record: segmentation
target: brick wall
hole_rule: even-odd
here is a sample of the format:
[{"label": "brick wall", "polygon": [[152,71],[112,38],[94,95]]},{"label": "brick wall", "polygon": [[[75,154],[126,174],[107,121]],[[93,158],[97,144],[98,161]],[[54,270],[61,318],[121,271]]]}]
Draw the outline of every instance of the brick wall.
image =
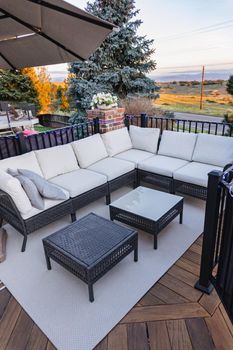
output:
[{"label": "brick wall", "polygon": [[106,132],[114,130],[119,129],[125,126],[124,121],[124,117],[125,109],[123,108],[112,108],[114,109],[106,110],[96,109],[87,111],[88,119],[93,120],[91,119],[99,117],[100,127],[100,133],[106,133]]}]

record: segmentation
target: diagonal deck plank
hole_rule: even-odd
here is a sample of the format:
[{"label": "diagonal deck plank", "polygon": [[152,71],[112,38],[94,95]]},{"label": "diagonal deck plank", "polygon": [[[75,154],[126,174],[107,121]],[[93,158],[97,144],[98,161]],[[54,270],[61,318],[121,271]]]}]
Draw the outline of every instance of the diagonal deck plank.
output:
[{"label": "diagonal deck plank", "polygon": [[1,350],[5,349],[17,322],[19,316],[22,309],[21,307],[13,297],[12,296],[6,308],[1,320],[0,327],[0,348]]},{"label": "diagonal deck plank", "polygon": [[11,295],[7,289],[6,288],[4,289],[0,292],[0,319],[1,319],[8,304],[11,298]]},{"label": "diagonal deck plank", "polygon": [[184,303],[186,304],[174,305],[160,305],[156,306],[136,307],[131,310],[123,319],[120,323],[131,323],[151,321],[165,320],[172,319],[170,320],[198,317],[208,317],[209,315],[205,309],[198,303]]},{"label": "diagonal deck plank", "polygon": [[199,301],[200,304],[207,310],[210,315],[214,315],[213,314],[217,308],[220,303],[220,300],[218,296],[216,291],[214,289],[212,293],[210,294],[212,295],[203,294],[203,295]]},{"label": "diagonal deck plank", "polygon": [[155,284],[150,291],[152,294],[161,300],[166,304],[178,304],[188,302],[188,300],[182,296],[158,282],[158,283]]},{"label": "diagonal deck plank", "polygon": [[26,346],[28,342],[33,326],[33,322],[23,309],[22,309],[19,316],[14,329],[12,333],[6,348],[6,350],[12,350],[25,349]]},{"label": "diagonal deck plank", "polygon": [[212,317],[210,317],[206,318],[206,320],[207,326],[210,332],[213,339],[215,345],[217,349],[226,350],[233,349],[233,337],[232,337],[228,327],[224,321],[224,319],[220,310],[218,309],[217,309]]},{"label": "diagonal deck plank", "polygon": [[198,301],[202,294],[201,292],[195,289],[191,286],[186,284],[186,283],[181,280],[177,278],[172,275],[169,275],[168,273],[162,277],[159,282],[166,287],[167,287],[172,290],[178,294],[182,296],[191,302],[193,302]]},{"label": "diagonal deck plank", "polygon": [[179,267],[174,265],[175,266],[172,266],[168,272],[168,274],[174,276],[181,281],[185,282],[187,284],[192,287],[194,286],[197,280],[197,276],[190,272],[188,272],[185,270]]},{"label": "diagonal deck plank", "polygon": [[25,350],[38,350],[45,349],[48,341],[47,338],[39,328],[36,324],[34,324],[32,330],[32,331]]},{"label": "diagonal deck plank", "polygon": [[181,268],[186,271],[190,272],[197,276],[197,278],[198,278],[200,271],[200,267],[199,265],[194,263],[189,260],[188,260],[183,257],[181,257],[175,264],[175,266],[177,266]]}]

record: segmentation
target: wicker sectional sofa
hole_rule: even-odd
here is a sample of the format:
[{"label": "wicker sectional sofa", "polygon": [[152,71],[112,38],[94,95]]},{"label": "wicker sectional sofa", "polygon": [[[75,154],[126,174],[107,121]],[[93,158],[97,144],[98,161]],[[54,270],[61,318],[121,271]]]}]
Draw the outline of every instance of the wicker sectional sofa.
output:
[{"label": "wicker sectional sofa", "polygon": [[[143,128],[131,126],[128,132],[126,127],[102,135],[96,134],[71,143],[30,152],[19,156],[6,159],[0,161],[0,219],[9,223],[19,231],[24,237],[22,251],[26,249],[27,235],[63,216],[70,214],[72,222],[76,220],[76,210],[97,199],[105,196],[107,205],[111,200],[111,192],[125,185],[131,185],[135,187],[141,183],[152,183],[173,193],[177,191],[201,198],[206,198],[208,174],[212,169],[222,170],[225,165],[233,161],[233,138],[200,134],[185,133],[169,131],[164,131],[160,142],[160,130],[155,128]],[[8,168],[15,169],[25,169],[33,171],[52,183],[68,192],[68,198],[63,201],[44,199],[45,210],[34,209],[17,179],[11,177],[7,172]]]}]

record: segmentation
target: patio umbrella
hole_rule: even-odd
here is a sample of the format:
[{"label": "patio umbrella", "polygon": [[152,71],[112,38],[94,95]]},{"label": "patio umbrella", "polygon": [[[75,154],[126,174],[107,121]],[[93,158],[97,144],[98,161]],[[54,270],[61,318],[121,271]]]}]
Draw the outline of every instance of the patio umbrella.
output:
[{"label": "patio umbrella", "polygon": [[102,20],[62,0],[0,0],[0,69],[16,69],[28,67],[71,62],[77,60],[85,61],[98,48],[112,30],[116,27],[112,24]]}]

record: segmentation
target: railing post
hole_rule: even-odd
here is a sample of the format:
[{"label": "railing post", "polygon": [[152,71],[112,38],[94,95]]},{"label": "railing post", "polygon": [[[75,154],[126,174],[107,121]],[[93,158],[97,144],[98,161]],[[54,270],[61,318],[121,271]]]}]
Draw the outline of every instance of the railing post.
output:
[{"label": "railing post", "polygon": [[124,123],[128,130],[129,130],[130,124],[130,119],[128,115],[126,114],[125,113]]},{"label": "railing post", "polygon": [[100,133],[100,129],[99,118],[97,117],[95,118],[93,118],[94,126],[94,133],[97,134],[95,133]]},{"label": "railing post", "polygon": [[18,142],[21,155],[22,154],[26,153],[28,152],[26,144],[26,139],[23,133],[22,132],[18,132],[17,135]]},{"label": "railing post", "polygon": [[217,171],[211,171],[208,175],[208,185],[206,207],[204,228],[203,237],[203,244],[202,249],[201,264],[200,275],[199,280],[195,283],[195,288],[200,290],[205,293],[210,294],[213,289],[213,286],[211,282],[211,277],[213,268],[213,264],[215,248],[218,222],[220,201],[221,194],[220,179],[223,172]]},{"label": "railing post", "polygon": [[146,126],[147,128],[148,121],[148,117],[146,113],[141,113],[141,118],[140,116],[141,120],[141,127],[145,128]]}]

